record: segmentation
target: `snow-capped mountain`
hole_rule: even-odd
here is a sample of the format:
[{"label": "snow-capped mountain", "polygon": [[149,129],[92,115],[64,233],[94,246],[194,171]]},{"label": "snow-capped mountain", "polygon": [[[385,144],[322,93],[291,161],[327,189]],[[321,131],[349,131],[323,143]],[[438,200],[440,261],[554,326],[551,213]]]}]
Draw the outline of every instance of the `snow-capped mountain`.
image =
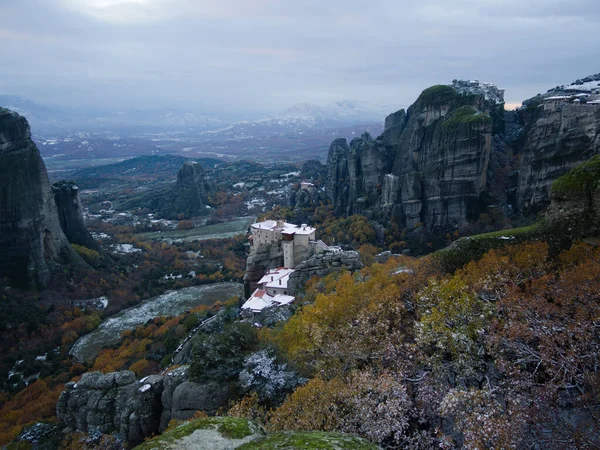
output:
[{"label": "snow-capped mountain", "polygon": [[386,115],[400,108],[378,106],[374,106],[363,102],[353,101],[339,101],[326,106],[321,106],[304,103],[294,105],[275,117],[263,119],[263,121],[274,120],[292,124],[303,124],[307,126],[330,125],[348,125],[362,123],[367,123],[383,121]]},{"label": "snow-capped mountain", "polygon": [[248,139],[263,136],[281,136],[293,133],[303,135],[319,133],[357,125],[376,124],[383,124],[384,118],[392,112],[397,111],[398,107],[373,106],[366,103],[355,101],[340,101],[330,105],[322,106],[305,103],[299,103],[285,110],[279,114],[252,121],[240,121],[228,126],[204,131],[199,134],[203,136],[223,137],[239,139]]}]

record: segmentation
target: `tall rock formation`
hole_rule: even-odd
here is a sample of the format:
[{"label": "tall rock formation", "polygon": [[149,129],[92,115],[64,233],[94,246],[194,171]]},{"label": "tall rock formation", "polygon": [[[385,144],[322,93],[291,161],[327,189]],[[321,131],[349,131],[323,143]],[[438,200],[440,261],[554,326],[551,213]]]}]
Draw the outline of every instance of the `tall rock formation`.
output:
[{"label": "tall rock formation", "polygon": [[53,264],[72,263],[84,264],[80,257],[71,247],[61,228],[56,206],[47,175],[46,169],[36,146],[32,140],[29,124],[25,118],[7,109],[0,108],[0,277],[7,277],[15,283],[27,286],[33,285],[46,286],[50,281]]},{"label": "tall rock formation", "polygon": [[486,187],[493,123],[492,117],[503,111],[502,91],[488,85],[466,86],[456,82],[453,86],[434,86],[424,91],[408,111],[401,110],[387,117],[383,134],[374,140],[367,134],[352,140],[349,146],[344,138],[332,142],[328,156],[329,176],[327,186],[327,193],[338,215],[364,214],[373,219],[384,222],[394,219],[401,227],[413,228],[420,222],[432,230],[446,230],[477,217],[480,206],[480,196]]},{"label": "tall rock formation", "polygon": [[200,163],[194,162],[185,162],[177,175],[177,180],[174,191],[174,201],[173,205],[176,214],[182,214],[188,217],[204,214],[207,194],[210,189],[204,177],[204,172]]},{"label": "tall rock formation", "polygon": [[515,183],[512,198],[516,211],[520,213],[540,212],[550,204],[550,187],[555,180],[573,168],[600,152],[600,104],[563,103],[555,104],[549,99],[542,104],[534,102],[519,112],[524,130],[524,134],[520,148],[521,162],[518,170],[514,175]]},{"label": "tall rock formation", "polygon": [[100,251],[100,246],[93,238],[85,226],[79,193],[79,189],[74,181],[60,181],[53,184],[52,189],[57,207],[61,227],[65,235],[70,243],[80,245],[96,251]]}]

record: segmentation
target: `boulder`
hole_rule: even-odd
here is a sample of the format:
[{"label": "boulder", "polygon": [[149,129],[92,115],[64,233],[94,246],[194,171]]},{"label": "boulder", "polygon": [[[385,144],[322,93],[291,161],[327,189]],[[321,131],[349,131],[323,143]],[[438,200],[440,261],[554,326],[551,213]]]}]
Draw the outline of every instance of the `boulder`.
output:
[{"label": "boulder", "polygon": [[315,276],[322,277],[334,272],[338,272],[344,270],[355,271],[361,269],[363,266],[359,253],[354,251],[342,251],[344,252],[318,254],[313,256],[296,266],[295,271],[289,276],[288,287],[292,292],[296,292],[302,288],[311,277]]},{"label": "boulder", "polygon": [[232,386],[212,382],[201,384],[189,381],[185,381],[175,388],[172,400],[172,419],[183,420],[191,418],[197,411],[202,411],[209,415],[214,415],[219,408],[226,405],[232,393]]}]

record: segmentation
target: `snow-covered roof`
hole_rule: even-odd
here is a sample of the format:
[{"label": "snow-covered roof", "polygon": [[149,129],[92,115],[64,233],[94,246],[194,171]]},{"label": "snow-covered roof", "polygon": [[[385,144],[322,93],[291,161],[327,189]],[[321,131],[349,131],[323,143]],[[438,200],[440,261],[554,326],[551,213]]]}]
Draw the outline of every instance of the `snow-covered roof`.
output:
[{"label": "snow-covered roof", "polygon": [[567,100],[571,98],[571,96],[551,96],[553,97],[549,97],[545,98],[546,101],[551,100]]},{"label": "snow-covered roof", "polygon": [[277,306],[281,306],[289,304],[295,301],[295,297],[289,295],[279,294],[274,297],[273,298],[273,303],[279,305]]},{"label": "snow-covered roof", "polygon": [[316,228],[311,227],[305,224],[303,224],[300,226],[292,224],[285,223],[282,232],[284,234],[310,235],[316,231]]},{"label": "snow-covered roof", "polygon": [[265,290],[260,288],[255,290],[248,300],[243,304],[242,309],[258,312],[266,308],[274,306],[283,306],[292,303],[295,299],[295,297],[287,295],[280,294],[273,296],[269,295]]},{"label": "snow-covered roof", "polygon": [[600,81],[596,80],[594,81],[587,82],[580,84],[570,84],[572,85],[565,86],[564,90],[567,91],[590,91],[595,90],[600,88]]},{"label": "snow-covered roof", "polygon": [[274,220],[267,220],[262,222],[257,222],[251,225],[252,229],[260,229],[274,231],[279,231],[284,234],[289,234],[310,235],[317,230],[305,224],[299,226],[297,225],[284,222],[283,226],[279,226],[278,222]]},{"label": "snow-covered roof", "polygon": [[251,227],[255,229],[260,229],[273,230],[277,228],[277,221],[273,220],[265,220],[267,221],[252,223]]},{"label": "snow-covered roof", "polygon": [[294,271],[293,269],[283,269],[288,272],[284,274],[280,274],[279,278],[273,279],[273,281],[270,281],[266,283],[265,287],[270,288],[283,288],[287,289],[288,285],[289,278],[290,276]]},{"label": "snow-covered roof", "polygon": [[[294,271],[294,269],[281,268],[277,269],[271,269],[259,280],[258,284],[263,285],[267,287],[282,287],[287,288],[287,284],[290,276]],[[281,281],[281,283],[278,282]]]},{"label": "snow-covered roof", "polygon": [[256,289],[246,302],[242,305],[242,309],[248,309],[255,312],[261,311],[263,309],[272,306],[273,302],[273,297],[268,294],[264,289]]}]

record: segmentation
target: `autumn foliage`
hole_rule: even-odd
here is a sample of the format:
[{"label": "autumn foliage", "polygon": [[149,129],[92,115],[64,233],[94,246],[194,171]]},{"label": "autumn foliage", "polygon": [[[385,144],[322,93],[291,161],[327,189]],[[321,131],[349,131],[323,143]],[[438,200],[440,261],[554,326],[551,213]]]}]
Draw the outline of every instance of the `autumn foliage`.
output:
[{"label": "autumn foliage", "polygon": [[580,242],[556,256],[544,242],[509,245],[490,252],[453,273],[439,272],[431,258],[395,258],[384,265],[375,264],[354,274],[338,274],[308,283],[304,299],[309,301],[282,327],[260,332],[262,341],[278,348],[299,371],[312,379],[305,385],[297,388],[279,407],[266,413],[251,395],[233,408],[233,412],[254,415],[272,429],[343,431],[357,433],[388,448],[524,448],[542,444],[542,448],[597,448],[600,444],[599,412],[600,398],[600,249]]}]

